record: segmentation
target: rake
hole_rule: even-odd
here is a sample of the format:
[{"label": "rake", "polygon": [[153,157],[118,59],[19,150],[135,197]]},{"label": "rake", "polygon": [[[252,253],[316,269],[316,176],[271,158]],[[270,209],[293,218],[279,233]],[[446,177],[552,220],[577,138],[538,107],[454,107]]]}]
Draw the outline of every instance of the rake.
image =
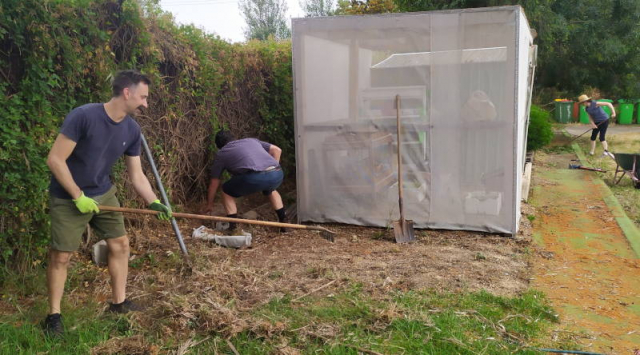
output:
[{"label": "rake", "polygon": [[[181,218],[205,220],[209,220],[223,222],[228,222],[242,224],[246,224],[295,229],[314,230],[320,232],[321,237],[331,242],[334,242],[336,233],[323,227],[286,223],[252,220],[235,218],[214,216],[194,214],[184,213],[172,212],[172,217]],[[98,208],[102,211],[106,211],[143,214],[156,215],[160,212],[154,210],[129,208],[99,205]]]}]

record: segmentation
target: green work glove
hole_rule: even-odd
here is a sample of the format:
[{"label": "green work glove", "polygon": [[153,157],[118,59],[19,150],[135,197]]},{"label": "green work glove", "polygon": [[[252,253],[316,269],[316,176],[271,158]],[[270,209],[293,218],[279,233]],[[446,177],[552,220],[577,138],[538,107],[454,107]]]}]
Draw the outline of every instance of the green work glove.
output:
[{"label": "green work glove", "polygon": [[85,213],[91,213],[89,212],[97,213],[99,212],[98,203],[93,199],[85,196],[83,191],[81,194],[77,199],[73,199],[73,201],[80,212],[84,214]]},{"label": "green work glove", "polygon": [[161,204],[159,200],[155,200],[149,205],[149,209],[160,212],[156,215],[158,219],[163,220],[169,220],[172,218],[172,214],[170,209],[166,206],[163,204]]}]

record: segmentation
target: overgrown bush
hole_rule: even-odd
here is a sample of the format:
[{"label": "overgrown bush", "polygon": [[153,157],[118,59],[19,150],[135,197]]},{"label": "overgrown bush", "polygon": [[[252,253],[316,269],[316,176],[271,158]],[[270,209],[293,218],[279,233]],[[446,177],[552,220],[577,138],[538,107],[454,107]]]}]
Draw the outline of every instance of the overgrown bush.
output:
[{"label": "overgrown bush", "polygon": [[[288,172],[294,172],[291,42],[269,41],[231,44],[191,26],[176,26],[170,15],[161,11],[156,1],[116,0],[2,0],[0,7],[0,263],[26,267],[45,252],[49,234],[49,219],[47,214],[49,174],[45,159],[65,115],[73,108],[89,102],[107,102],[110,96],[110,77],[118,69],[138,69],[152,78],[148,111],[137,118],[153,152],[155,161],[170,199],[177,209],[187,204],[195,206],[205,198],[208,166],[214,152],[211,136],[219,127],[226,126],[238,137],[258,137],[283,147],[283,164]],[[122,203],[134,208],[142,205],[130,187],[121,162],[113,170]],[[143,165],[153,183],[148,164],[143,156]]]},{"label": "overgrown bush", "polygon": [[531,151],[537,150],[549,144],[553,137],[553,132],[550,120],[550,114],[546,111],[538,106],[532,104],[530,112],[530,116],[527,140],[527,149]]}]

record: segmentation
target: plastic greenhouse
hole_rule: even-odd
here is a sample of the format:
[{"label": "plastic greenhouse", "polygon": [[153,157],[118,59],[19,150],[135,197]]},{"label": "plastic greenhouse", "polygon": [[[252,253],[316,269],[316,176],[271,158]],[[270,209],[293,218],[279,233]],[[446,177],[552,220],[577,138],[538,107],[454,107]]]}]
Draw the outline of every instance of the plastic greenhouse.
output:
[{"label": "plastic greenhouse", "polygon": [[[298,211],[299,221],[331,222],[384,227],[399,218],[396,151],[397,113],[401,120],[405,216],[419,228],[461,229],[516,234],[519,225],[522,178],[525,159],[528,116],[536,53],[532,32],[521,6],[382,15],[302,18],[293,20],[293,45]],[[400,110],[396,111],[395,96],[400,95]]]}]

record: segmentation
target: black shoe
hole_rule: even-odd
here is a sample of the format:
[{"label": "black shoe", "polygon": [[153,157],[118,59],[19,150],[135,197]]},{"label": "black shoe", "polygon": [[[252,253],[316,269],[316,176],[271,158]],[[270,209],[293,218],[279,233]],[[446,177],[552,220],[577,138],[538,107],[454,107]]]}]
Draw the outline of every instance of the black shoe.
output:
[{"label": "black shoe", "polygon": [[61,337],[64,333],[64,327],[62,321],[62,317],[60,313],[51,314],[46,317],[42,324],[45,334],[46,335],[53,338]]},{"label": "black shoe", "polygon": [[134,311],[142,311],[142,307],[131,301],[127,299],[121,303],[117,304],[110,303],[109,309],[109,312],[114,313],[122,314]]}]

